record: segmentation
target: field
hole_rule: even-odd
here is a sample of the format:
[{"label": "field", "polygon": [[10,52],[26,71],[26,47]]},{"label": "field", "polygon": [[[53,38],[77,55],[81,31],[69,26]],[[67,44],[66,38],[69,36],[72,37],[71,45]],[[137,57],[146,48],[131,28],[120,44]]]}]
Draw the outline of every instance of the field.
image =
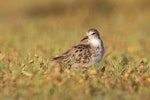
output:
[{"label": "field", "polygon": [[[77,0],[64,1],[66,0],[59,1],[45,0],[16,0],[12,1],[7,0],[3,1],[0,1],[0,70],[0,100],[85,100],[142,100],[149,100],[150,98],[150,45],[150,0],[128,0],[124,1],[110,0],[90,1],[90,0],[83,1]],[[105,54],[101,63],[87,68],[75,68],[69,69],[65,66],[51,66],[50,59],[62,53],[74,45],[78,44],[82,38],[87,34],[85,32],[90,28],[95,28],[99,30],[105,47]]]}]

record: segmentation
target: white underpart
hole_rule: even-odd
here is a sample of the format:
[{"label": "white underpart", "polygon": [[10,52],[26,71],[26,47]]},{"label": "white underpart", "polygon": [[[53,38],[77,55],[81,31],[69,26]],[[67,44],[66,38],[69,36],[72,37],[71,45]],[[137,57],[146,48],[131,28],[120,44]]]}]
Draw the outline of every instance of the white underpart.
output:
[{"label": "white underpart", "polygon": [[93,46],[96,47],[100,47],[101,45],[101,40],[97,39],[91,39],[90,41],[89,39],[89,43]]},{"label": "white underpart", "polygon": [[101,61],[104,54],[104,47],[102,41],[99,39],[96,38],[94,39],[89,40],[89,42],[92,46],[96,48],[99,47],[100,49],[99,54],[100,52],[99,56],[98,56],[92,60],[94,61],[93,64],[94,62],[99,63]]}]

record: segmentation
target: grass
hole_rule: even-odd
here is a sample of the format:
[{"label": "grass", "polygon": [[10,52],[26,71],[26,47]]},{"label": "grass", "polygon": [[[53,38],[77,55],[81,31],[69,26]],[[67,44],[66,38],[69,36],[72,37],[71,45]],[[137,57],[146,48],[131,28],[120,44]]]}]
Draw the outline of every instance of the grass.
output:
[{"label": "grass", "polygon": [[[145,2],[138,1],[137,3],[127,1],[125,3],[114,1],[98,2],[98,5],[103,4],[100,6],[91,6],[96,4],[89,1],[85,3],[79,2],[74,2],[74,6],[71,10],[59,9],[69,4],[65,2],[55,3],[62,6],[56,6],[50,7],[46,5],[53,5],[54,2],[41,2],[36,5],[32,2],[27,2],[23,1],[20,10],[16,4],[14,9],[13,5],[5,6],[13,13],[7,13],[10,11],[5,11],[6,13],[2,13],[0,27],[0,100],[21,100],[31,99],[36,100],[50,100],[48,99],[57,100],[61,99],[64,100],[84,100],[82,99],[91,100],[91,99],[98,100],[100,99],[107,100],[113,99],[118,100],[149,100],[150,88],[150,58],[149,51],[150,53],[149,45],[150,41],[149,36],[150,36],[149,31],[150,22],[149,5]],[[96,28],[99,30],[104,43],[106,52],[102,62],[86,69],[84,68],[73,68],[70,70],[64,66],[51,66],[49,59],[60,54],[74,45],[79,43],[80,39],[85,36],[85,32],[90,28]],[[43,10],[39,12],[39,8]],[[7,14],[11,14],[8,17]]]}]

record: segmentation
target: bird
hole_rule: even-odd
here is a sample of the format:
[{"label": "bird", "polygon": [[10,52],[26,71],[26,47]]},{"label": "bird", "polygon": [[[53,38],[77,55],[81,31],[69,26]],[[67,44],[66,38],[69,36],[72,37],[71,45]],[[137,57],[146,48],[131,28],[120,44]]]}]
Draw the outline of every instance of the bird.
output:
[{"label": "bird", "polygon": [[51,59],[52,63],[61,64],[66,64],[71,67],[89,67],[100,62],[102,59],[104,55],[105,51],[103,42],[101,38],[98,30],[91,28],[93,29],[89,29],[86,33],[86,36],[81,40],[81,44],[80,42],[79,44],[74,46],[65,52],[63,53],[59,56],[55,57]]}]

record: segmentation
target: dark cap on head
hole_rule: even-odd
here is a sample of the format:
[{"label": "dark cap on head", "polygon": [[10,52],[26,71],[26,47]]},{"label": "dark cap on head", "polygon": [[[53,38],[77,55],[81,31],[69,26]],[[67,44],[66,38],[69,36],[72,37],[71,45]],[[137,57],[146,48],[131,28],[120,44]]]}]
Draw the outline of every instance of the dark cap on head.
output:
[{"label": "dark cap on head", "polygon": [[97,29],[92,28],[88,30],[88,32],[92,31],[96,33],[99,33]]}]

